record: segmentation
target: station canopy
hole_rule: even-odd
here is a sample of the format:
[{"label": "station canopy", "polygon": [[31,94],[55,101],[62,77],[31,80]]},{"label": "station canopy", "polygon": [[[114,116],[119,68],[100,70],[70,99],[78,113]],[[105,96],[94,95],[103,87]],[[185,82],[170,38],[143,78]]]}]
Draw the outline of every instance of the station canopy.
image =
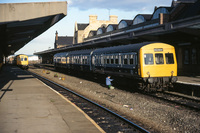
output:
[{"label": "station canopy", "polygon": [[0,53],[2,52],[3,56],[7,56],[14,53],[25,45],[36,37],[38,36],[48,29],[60,20],[67,15],[67,2],[38,2],[36,3],[12,3],[0,4]]}]

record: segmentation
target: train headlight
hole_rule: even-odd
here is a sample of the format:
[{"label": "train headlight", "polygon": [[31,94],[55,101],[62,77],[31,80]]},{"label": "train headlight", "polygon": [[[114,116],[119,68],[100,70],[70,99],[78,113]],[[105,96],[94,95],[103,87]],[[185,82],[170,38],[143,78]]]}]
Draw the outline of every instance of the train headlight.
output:
[{"label": "train headlight", "polygon": [[148,83],[152,84],[154,80],[152,80],[154,79],[150,77],[149,79],[148,77]]},{"label": "train headlight", "polygon": [[149,76],[150,76],[150,72],[145,73]]},{"label": "train headlight", "polygon": [[173,75],[174,71],[171,71],[171,75]]}]

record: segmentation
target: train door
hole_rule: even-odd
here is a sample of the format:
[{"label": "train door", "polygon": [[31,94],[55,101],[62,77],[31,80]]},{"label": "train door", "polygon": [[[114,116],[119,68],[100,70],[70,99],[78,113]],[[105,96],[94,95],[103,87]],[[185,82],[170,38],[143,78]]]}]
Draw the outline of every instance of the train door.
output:
[{"label": "train door", "polygon": [[93,71],[94,69],[94,67],[95,63],[94,65],[95,58],[93,52],[93,50],[90,54],[89,60],[90,64],[90,71]]}]

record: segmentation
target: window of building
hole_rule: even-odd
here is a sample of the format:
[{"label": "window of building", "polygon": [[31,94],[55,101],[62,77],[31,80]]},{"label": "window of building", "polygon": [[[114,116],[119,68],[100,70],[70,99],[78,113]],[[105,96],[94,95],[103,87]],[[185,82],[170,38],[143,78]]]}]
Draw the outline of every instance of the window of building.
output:
[{"label": "window of building", "polygon": [[189,51],[190,50],[186,49],[184,51],[184,64],[189,64]]},{"label": "window of building", "polygon": [[133,26],[134,25],[145,22],[146,21],[144,17],[142,15],[138,15],[138,17],[137,15],[133,22]]},{"label": "window of building", "polygon": [[191,58],[192,64],[197,64],[197,53],[196,48],[193,48],[191,52],[192,52],[191,56],[192,60]]},{"label": "window of building", "polygon": [[90,37],[94,36],[93,32],[90,32],[88,36],[89,37]]},{"label": "window of building", "polygon": [[144,57],[145,65],[149,65],[154,64],[153,54],[144,54]]},{"label": "window of building", "polygon": [[106,28],[106,32],[109,32],[114,30],[113,26],[111,25],[110,25]]},{"label": "window of building", "polygon": [[152,19],[158,19],[160,14],[161,13],[165,14],[169,14],[169,12],[166,8],[162,7],[163,8],[158,8],[154,13]]},{"label": "window of building", "polygon": [[102,29],[98,29],[97,31],[97,35],[104,33],[103,32],[103,30]]},{"label": "window of building", "polygon": [[121,21],[118,26],[118,29],[121,29],[127,27],[128,25],[126,21]]},{"label": "window of building", "polygon": [[198,50],[198,64],[200,64],[200,47]]},{"label": "window of building", "polygon": [[165,54],[166,64],[174,64],[174,60],[173,55],[172,53],[167,53]]},{"label": "window of building", "polygon": [[155,58],[156,64],[164,64],[164,60],[163,55],[162,53],[157,53],[159,54],[155,54]]}]

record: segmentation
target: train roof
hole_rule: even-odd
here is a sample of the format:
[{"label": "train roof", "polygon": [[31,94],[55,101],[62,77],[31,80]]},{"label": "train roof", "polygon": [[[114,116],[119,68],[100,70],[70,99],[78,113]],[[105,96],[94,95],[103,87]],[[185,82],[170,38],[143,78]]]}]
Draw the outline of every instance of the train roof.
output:
[{"label": "train roof", "polygon": [[153,43],[157,43],[155,42],[145,42],[141,43],[133,44],[123,45],[111,47],[102,48],[94,50],[93,54],[96,54],[101,53],[101,54],[105,53],[109,53],[122,52],[120,53],[129,52],[138,52],[140,48],[141,48],[146,45]]},{"label": "train roof", "polygon": [[55,57],[62,56],[67,56],[65,55],[69,53],[67,52],[63,52],[61,53],[57,53],[53,56]]},{"label": "train roof", "polygon": [[88,49],[86,50],[81,50],[68,52],[68,55],[88,55],[89,53],[89,56],[94,49]]}]

